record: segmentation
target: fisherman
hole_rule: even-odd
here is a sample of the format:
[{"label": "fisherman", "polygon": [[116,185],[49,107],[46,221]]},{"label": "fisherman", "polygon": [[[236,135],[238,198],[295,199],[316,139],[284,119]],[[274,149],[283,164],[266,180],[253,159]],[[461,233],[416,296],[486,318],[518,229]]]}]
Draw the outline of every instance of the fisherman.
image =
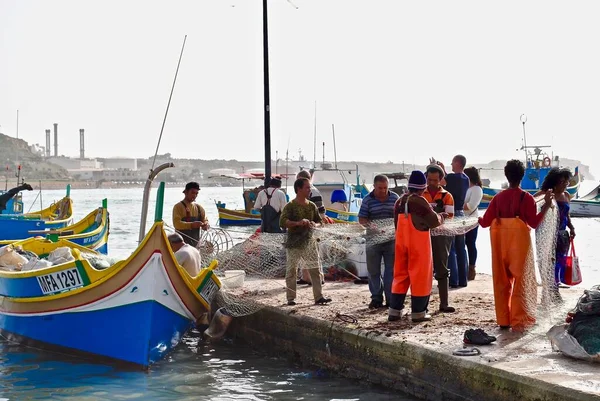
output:
[{"label": "fisherman", "polygon": [[551,205],[553,197],[552,190],[548,190],[544,197],[544,204],[541,211],[537,214],[536,203],[532,195],[521,189],[520,184],[526,172],[523,163],[518,160],[509,160],[504,169],[505,174],[510,186],[493,197],[483,217],[478,218],[481,227],[490,227],[492,266],[495,305],[497,324],[504,329],[512,328],[517,331],[521,331],[535,323],[534,313],[537,296],[537,288],[533,260],[528,261],[528,255],[531,249],[530,227],[535,229],[540,224]]},{"label": "fisherman", "polygon": [[[455,312],[455,308],[449,306],[449,275],[448,262],[451,245],[454,238],[453,236],[436,236],[431,236],[432,251],[434,271],[434,276],[438,283],[440,303],[439,310],[442,312],[451,313]],[[429,165],[426,171],[427,187],[422,195],[429,203],[436,213],[446,213],[450,219],[454,216],[454,200],[452,195],[441,186],[441,181],[444,177],[444,173],[441,167],[436,164]]]},{"label": "fisherman", "polygon": [[288,305],[295,305],[297,273],[299,266],[306,270],[312,282],[312,287],[315,304],[323,305],[328,303],[332,300],[323,296],[321,281],[321,263],[317,241],[312,239],[312,230],[323,222],[316,205],[308,200],[311,191],[310,182],[307,178],[298,178],[294,183],[294,190],[297,197],[284,207],[281,215],[280,226],[288,229],[285,243],[287,258],[286,281],[286,293]]},{"label": "fisherman", "polygon": [[444,212],[436,213],[424,197],[423,193],[427,186],[425,174],[416,170],[411,173],[408,184],[408,193],[403,195],[396,203],[394,210],[396,229],[394,272],[390,305],[388,312],[388,321],[395,321],[400,320],[404,303],[409,287],[411,291],[411,318],[413,322],[420,322],[430,320],[431,316],[426,312],[432,287],[432,261],[430,229],[441,225],[448,214]]},{"label": "fisherman", "polygon": [[169,242],[173,251],[177,261],[188,273],[191,277],[195,277],[199,274],[201,267],[201,256],[198,250],[194,247],[185,243],[183,237],[177,233],[173,233],[168,236]]},{"label": "fisherman", "polygon": [[200,228],[206,231],[209,227],[209,225],[204,208],[200,205],[195,203],[200,187],[196,181],[187,183],[183,192],[185,196],[184,199],[173,207],[173,224],[175,228],[182,236],[185,242],[196,248],[200,237]]},{"label": "fisherman", "polygon": [[[394,240],[370,246],[366,248],[366,260],[369,277],[369,288],[371,295],[371,301],[368,307],[371,309],[375,309],[384,307],[384,295],[385,293],[386,306],[389,306],[391,295],[391,290],[394,273],[394,255],[395,249]],[[359,223],[367,228],[367,235],[371,234],[373,228],[376,228],[377,220],[394,218],[394,206],[399,197],[396,193],[389,191],[389,182],[387,176],[383,175],[376,175],[373,182],[374,188],[363,200],[358,215],[359,219]],[[381,266],[383,260],[384,266],[383,277]]]},{"label": "fisherman", "polygon": [[281,233],[283,232],[279,225],[281,212],[287,203],[286,195],[281,189],[281,180],[275,177],[270,179],[268,188],[260,191],[254,204],[254,209],[260,210],[261,216],[261,233]]},{"label": "fisherman", "polygon": [[34,189],[29,184],[25,183],[22,184],[22,185],[15,187],[0,195],[0,213],[4,210],[6,209],[6,204],[17,194],[23,190],[27,190],[30,191]]},{"label": "fisherman", "polygon": [[[442,183],[446,190],[452,194],[454,201],[454,215],[457,217],[465,217],[463,209],[467,191],[470,185],[469,179],[464,173],[464,169],[466,165],[466,157],[462,155],[456,155],[452,160],[451,166],[452,172],[446,173],[444,164],[431,159],[442,168],[445,176]],[[465,238],[465,234],[454,236],[449,255],[450,281],[450,287],[455,288],[462,287],[466,287],[468,282],[468,265]]]},{"label": "fisherman", "polygon": [[[296,174],[296,179],[305,178],[309,180],[310,186],[310,192],[308,200],[314,203],[317,207],[323,223],[327,224],[334,223],[326,214],[326,210],[324,205],[322,196],[320,192],[312,183],[312,177],[311,173],[307,170],[302,170]],[[311,286],[311,278],[306,270],[302,270],[301,277],[297,282],[298,285],[306,284]],[[324,276],[320,268],[319,270],[321,282],[324,285]]]}]

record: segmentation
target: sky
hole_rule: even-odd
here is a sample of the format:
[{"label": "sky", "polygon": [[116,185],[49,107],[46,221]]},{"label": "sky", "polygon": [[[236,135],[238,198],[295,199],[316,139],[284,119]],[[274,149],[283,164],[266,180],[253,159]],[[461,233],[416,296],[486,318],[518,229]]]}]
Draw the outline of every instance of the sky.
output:
[{"label": "sky", "polygon": [[[326,160],[335,158],[331,125],[335,125],[337,159],[425,164],[430,156],[448,163],[458,152],[474,163],[518,157],[524,131],[519,116],[526,113],[527,145],[552,145],[554,155],[576,159],[591,166],[592,173],[600,173],[600,159],[596,156],[599,130],[600,58],[596,56],[600,31],[598,2],[519,1],[487,2],[480,1],[322,0],[268,0],[272,155],[298,157],[298,149],[311,161],[314,154],[315,101],[317,124],[317,160],[321,160],[324,141]],[[263,99],[262,4],[259,0],[126,1],[0,0],[0,133],[16,136],[16,113],[19,109],[19,138],[45,145],[45,130],[59,123],[59,154],[79,156],[79,128],[86,129],[86,157],[148,157],[154,155],[184,36],[187,40],[159,151],[180,158],[264,160]]]}]

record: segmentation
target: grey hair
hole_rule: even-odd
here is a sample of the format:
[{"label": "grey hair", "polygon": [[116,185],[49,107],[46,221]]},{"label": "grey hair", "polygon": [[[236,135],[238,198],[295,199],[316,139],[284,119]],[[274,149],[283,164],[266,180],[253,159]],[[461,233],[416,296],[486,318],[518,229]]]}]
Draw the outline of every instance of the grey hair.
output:
[{"label": "grey hair", "polygon": [[169,242],[174,244],[184,242],[183,237],[178,233],[173,233],[169,235],[168,234],[168,238]]}]

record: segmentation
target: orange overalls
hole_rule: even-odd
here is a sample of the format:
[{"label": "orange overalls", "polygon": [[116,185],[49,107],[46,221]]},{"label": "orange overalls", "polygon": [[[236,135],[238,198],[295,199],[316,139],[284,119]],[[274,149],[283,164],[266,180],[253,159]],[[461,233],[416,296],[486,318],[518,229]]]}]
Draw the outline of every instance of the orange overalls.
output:
[{"label": "orange overalls", "polygon": [[495,306],[497,323],[501,326],[511,326],[516,330],[521,330],[534,324],[536,320],[534,316],[537,299],[537,286],[533,263],[533,252],[531,244],[530,231],[525,222],[518,217],[513,218],[495,218],[490,228],[492,259],[492,266]]},{"label": "orange overalls", "polygon": [[411,216],[408,212],[408,199],[405,206],[404,214],[399,214],[397,223],[395,246],[394,276],[392,286],[392,294],[389,312],[389,316],[400,316],[409,287],[411,291],[411,309],[413,314],[425,314],[431,293],[433,276],[433,264],[430,231],[419,231],[413,225]]}]

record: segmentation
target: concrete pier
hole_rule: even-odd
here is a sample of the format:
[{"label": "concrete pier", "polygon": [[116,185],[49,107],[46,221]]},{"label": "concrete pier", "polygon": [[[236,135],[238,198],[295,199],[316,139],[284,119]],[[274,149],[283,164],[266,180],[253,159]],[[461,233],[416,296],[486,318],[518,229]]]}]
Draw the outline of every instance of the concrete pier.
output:
[{"label": "concrete pier", "polygon": [[[387,322],[387,313],[385,309],[368,310],[369,294],[367,286],[341,282],[327,283],[323,292],[334,299],[329,306],[314,306],[310,287],[299,287],[297,305],[293,307],[286,306],[282,280],[247,281],[244,290],[244,297],[254,299],[266,306],[255,314],[235,319],[229,330],[232,335],[259,350],[329,369],[343,376],[386,386],[426,400],[545,400],[600,400],[600,366],[570,359],[552,350],[545,333],[552,324],[563,321],[567,310],[573,307],[584,288],[561,289],[565,303],[561,311],[540,311],[538,325],[524,334],[498,330],[495,321],[491,277],[479,274],[467,288],[450,291],[451,304],[457,307],[457,314],[435,314],[431,322],[413,324],[407,316],[398,322]],[[474,356],[454,356],[452,352],[463,347],[463,332],[470,328],[481,328],[498,338],[497,342],[487,346],[477,346],[481,354]],[[429,311],[436,311],[439,306],[437,297],[434,293]]]}]

